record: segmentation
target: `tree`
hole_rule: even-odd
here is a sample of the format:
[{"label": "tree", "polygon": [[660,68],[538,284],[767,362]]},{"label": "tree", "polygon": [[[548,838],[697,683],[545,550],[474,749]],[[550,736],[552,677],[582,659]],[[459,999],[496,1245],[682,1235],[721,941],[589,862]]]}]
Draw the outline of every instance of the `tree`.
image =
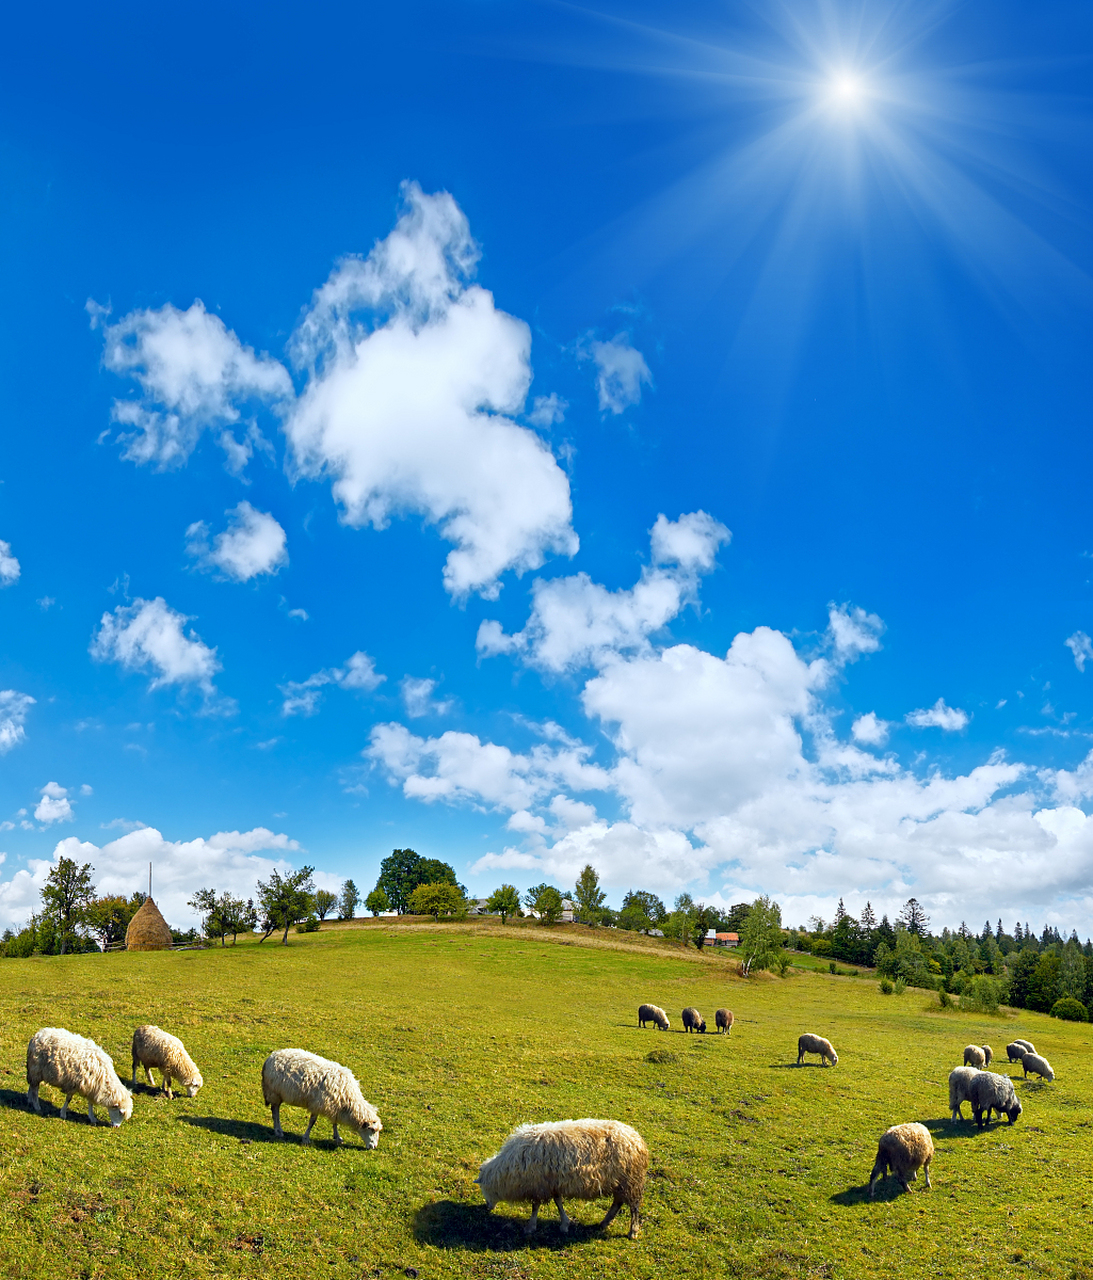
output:
[{"label": "tree", "polygon": [[393,909],[399,914],[405,914],[409,906],[409,897],[415,887],[421,882],[420,875],[421,857],[413,849],[395,849],[390,856],[382,860],[375,889],[382,889],[386,895],[389,905],[387,909]]},{"label": "tree", "polygon": [[77,937],[79,926],[84,923],[87,911],[95,894],[95,887],[91,877],[91,866],[88,862],[79,868],[73,859],[61,857],[49,873],[41,894],[47,916],[51,916],[60,940],[60,954],[65,954],[66,950]]},{"label": "tree", "polygon": [[599,889],[599,876],[591,864],[586,864],[580,874],[573,895],[573,900],[577,908],[576,915],[582,922],[593,926],[601,922],[603,905],[607,894]]},{"label": "tree", "polygon": [[922,936],[928,932],[929,924],[929,917],[916,898],[912,897],[904,904],[897,920],[910,932]]},{"label": "tree", "polygon": [[86,923],[104,951],[110,946],[124,942],[127,927],[136,909],[123,895],[97,897],[89,903],[86,913]]},{"label": "tree", "polygon": [[868,900],[861,914],[859,922],[860,928],[864,933],[871,934],[877,927],[877,922],[875,914],[871,906],[871,904]]},{"label": "tree", "polygon": [[501,915],[503,926],[509,916],[517,917],[520,913],[520,898],[518,890],[512,884],[503,884],[494,891],[487,900],[486,906],[488,911]]},{"label": "tree", "polygon": [[261,941],[265,941],[276,929],[283,928],[282,945],[287,945],[289,929],[296,923],[308,915],[313,905],[313,866],[306,866],[283,877],[276,869],[271,872],[269,882],[258,881],[257,887],[264,931]]},{"label": "tree", "polygon": [[317,889],[314,894],[314,909],[319,919],[323,921],[338,902],[338,896],[334,893],[324,889]]},{"label": "tree", "polygon": [[[667,917],[668,913],[662,900],[656,895],[647,891],[631,891],[624,896],[620,916],[620,925],[623,913],[630,911],[639,911],[648,923],[641,926],[642,929],[660,925]],[[629,924],[621,927],[634,927]],[[637,919],[633,916],[628,918]]]},{"label": "tree", "polygon": [[344,920],[352,920],[355,915],[356,909],[360,901],[360,896],[353,879],[347,879],[343,883],[338,904],[339,919]]},{"label": "tree", "polygon": [[753,970],[768,968],[775,964],[783,944],[780,906],[765,895],[758,898],[752,903],[741,932],[738,952],[742,957],[741,976],[748,976]]},{"label": "tree", "polygon": [[544,924],[552,925],[561,918],[563,907],[562,896],[558,889],[545,883],[533,887],[525,893],[524,902],[540,920]]},{"label": "tree", "polygon": [[732,905],[724,918],[727,931],[740,933],[744,922],[751,907],[751,903],[740,903]]},{"label": "tree", "polygon": [[460,887],[444,880],[417,886],[411,894],[409,906],[413,914],[431,915],[437,920],[440,915],[451,916],[461,916],[466,914],[466,899]]},{"label": "tree", "polygon": [[224,943],[224,936],[228,930],[222,923],[217,912],[217,897],[214,889],[201,888],[192,897],[186,904],[202,916],[202,935],[210,938],[219,937],[223,947]]},{"label": "tree", "polygon": [[391,904],[385,891],[377,886],[367,897],[365,901],[365,908],[375,917],[382,913],[391,910]]},{"label": "tree", "polygon": [[696,947],[701,950],[705,944],[708,930],[715,929],[721,917],[716,908],[698,902],[691,926],[691,937]]},{"label": "tree", "polygon": [[451,865],[437,859],[427,859],[421,858],[415,873],[418,877],[417,884],[448,883],[452,885],[458,884],[455,872]]}]

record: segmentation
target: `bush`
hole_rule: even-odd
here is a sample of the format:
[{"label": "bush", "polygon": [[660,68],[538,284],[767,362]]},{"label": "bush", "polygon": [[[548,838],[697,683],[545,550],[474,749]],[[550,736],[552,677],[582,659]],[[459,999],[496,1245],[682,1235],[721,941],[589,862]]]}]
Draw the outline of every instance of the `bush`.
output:
[{"label": "bush", "polygon": [[1073,997],[1063,997],[1056,1001],[1050,1009],[1050,1016],[1069,1021],[1084,1022],[1089,1020],[1088,1011],[1082,1002]]},{"label": "bush", "polygon": [[837,973],[837,964],[832,960],[829,964],[829,972],[833,975]]},{"label": "bush", "polygon": [[320,921],[316,915],[310,914],[306,920],[296,925],[296,932],[301,933],[308,933],[320,931]]},{"label": "bush", "polygon": [[938,994],[940,1007],[946,1009],[952,1008],[954,1004],[952,997],[943,987]]},{"label": "bush", "polygon": [[997,1012],[1002,996],[1002,985],[998,980],[986,975],[977,975],[964,985],[960,998],[960,1008],[965,1011],[989,1013]]},{"label": "bush", "polygon": [[882,995],[891,995],[894,989],[893,984],[888,978],[883,978],[879,984],[879,990]]},{"label": "bush", "polygon": [[901,976],[896,978],[893,984],[894,993],[898,996],[904,994],[908,985],[906,979]]}]

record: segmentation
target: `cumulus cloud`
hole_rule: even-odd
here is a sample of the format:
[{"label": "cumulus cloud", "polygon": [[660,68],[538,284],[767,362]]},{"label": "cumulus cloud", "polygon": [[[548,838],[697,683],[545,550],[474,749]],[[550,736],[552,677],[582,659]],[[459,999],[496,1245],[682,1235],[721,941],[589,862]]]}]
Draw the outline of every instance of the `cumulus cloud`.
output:
[{"label": "cumulus cloud", "polygon": [[481,624],[475,644],[482,657],[514,653],[530,664],[554,672],[586,665],[598,665],[617,653],[648,648],[648,637],[665,626],[689,602],[695,600],[699,575],[713,569],[718,547],[730,539],[730,531],[703,511],[682,515],[675,523],[660,514],[651,531],[651,565],[644,568],[638,583],[631,589],[610,591],[584,574],[533,583],[533,611],[523,631],[507,636],[497,621],[487,620]]},{"label": "cumulus cloud", "polygon": [[345,259],[317,292],[292,342],[295,359],[308,370],[307,385],[285,418],[285,429],[297,475],[329,478],[347,524],[382,529],[394,514],[419,513],[454,546],[445,563],[444,582],[451,594],[496,596],[501,573],[538,568],[548,553],[573,554],[579,545],[572,529],[569,482],[542,439],[511,417],[522,412],[530,383],[530,332],[524,323],[496,308],[491,293],[471,281],[479,253],[464,215],[449,194],[426,195],[413,183],[403,187],[406,207],[394,230],[363,259]]},{"label": "cumulus cloud", "polygon": [[851,726],[851,732],[854,739],[869,746],[882,746],[886,743],[889,733],[889,723],[881,719],[873,712],[869,712],[858,717]]},{"label": "cumulus cloud", "polygon": [[187,553],[196,559],[201,568],[219,573],[232,580],[242,582],[263,574],[275,574],[288,564],[285,530],[272,515],[257,510],[248,501],[242,501],[227,513],[229,520],[228,528],[216,535],[210,544],[208,527],[202,520],[192,524],[186,529]]},{"label": "cumulus cloud", "polygon": [[90,651],[95,660],[116,662],[126,670],[148,672],[154,675],[150,686],[153,690],[167,685],[196,686],[210,699],[215,692],[212,677],[221,668],[215,649],[207,647],[194,632],[185,630],[188,617],[170,608],[162,597],[151,600],[139,599],[103,614],[99,629],[92,642]]},{"label": "cumulus cloud", "polygon": [[330,685],[362,692],[372,692],[387,677],[376,672],[373,659],[363,651],[356,651],[342,667],[328,668],[315,673],[303,681],[286,683],[278,686],[283,698],[282,715],[286,717],[297,715],[311,716],[318,710],[323,688]]},{"label": "cumulus cloud", "polygon": [[21,569],[18,559],[12,554],[10,544],[0,539],[0,588],[12,586],[19,580]]},{"label": "cumulus cloud", "polygon": [[54,781],[50,781],[40,790],[41,798],[34,811],[34,818],[45,825],[50,825],[54,823],[74,820],[75,816],[71,801],[68,798],[68,790]]},{"label": "cumulus cloud", "polygon": [[1078,630],[1064,641],[1065,646],[1071,650],[1075,665],[1080,672],[1084,672],[1084,668],[1087,661],[1093,658],[1093,642],[1085,632]]},{"label": "cumulus cloud", "polygon": [[964,730],[970,719],[969,714],[958,708],[949,708],[943,698],[939,698],[933,706],[927,709],[917,709],[907,714],[906,722],[915,727],[936,727],[948,732]]},{"label": "cumulus cloud", "polygon": [[427,715],[445,715],[453,705],[451,700],[433,700],[432,695],[436,687],[436,681],[429,678],[415,678],[407,676],[399,683],[407,713],[412,718],[418,718]]},{"label": "cumulus cloud", "polygon": [[[150,463],[161,469],[184,465],[206,429],[217,432],[231,471],[242,470],[261,436],[251,424],[238,440],[233,432],[246,402],[275,402],[292,399],[292,381],[283,365],[265,355],[257,356],[217,316],[208,314],[201,300],[197,300],[184,312],[171,305],[132,312],[113,325],[104,325],[104,365],[113,372],[138,383],[139,397],[114,401],[113,418],[123,429],[119,437],[126,458],[139,464]],[[102,314],[102,308],[92,314],[93,327]]]},{"label": "cumulus cloud", "polygon": [[836,606],[832,603],[829,607],[829,633],[836,660],[843,664],[855,662],[859,657],[880,650],[880,636],[885,629],[882,621],[877,615],[867,613],[863,608],[846,605]]},{"label": "cumulus cloud", "polygon": [[590,341],[580,349],[579,358],[592,358],[596,369],[596,381],[600,410],[617,415],[640,402],[643,385],[652,385],[652,375],[642,354],[632,346],[628,333],[621,333],[608,341]]},{"label": "cumulus cloud", "polygon": [[33,697],[15,690],[9,689],[0,691],[0,753],[5,753],[26,739],[25,722],[28,709],[36,702]]}]

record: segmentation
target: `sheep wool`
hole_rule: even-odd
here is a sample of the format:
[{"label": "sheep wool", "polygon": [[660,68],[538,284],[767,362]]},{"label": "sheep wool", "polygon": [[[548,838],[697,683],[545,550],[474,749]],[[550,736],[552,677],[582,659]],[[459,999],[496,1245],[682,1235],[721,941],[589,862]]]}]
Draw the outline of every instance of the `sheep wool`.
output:
[{"label": "sheep wool", "polygon": [[969,1045],[965,1047],[963,1057],[964,1064],[972,1066],[978,1069],[983,1069],[986,1065],[987,1059],[984,1051],[980,1046],[974,1045]]},{"label": "sheep wool", "polygon": [[135,1028],[132,1040],[132,1086],[136,1085],[138,1065],[144,1068],[148,1082],[154,1087],[153,1068],[159,1069],[162,1077],[162,1086],[168,1098],[174,1097],[171,1087],[173,1079],[186,1090],[190,1098],[195,1098],[204,1080],[181,1040],[156,1026],[146,1024]]},{"label": "sheep wool", "polygon": [[656,1028],[665,1031],[670,1030],[670,1022],[664,1010],[657,1006],[650,1004],[641,1004],[638,1011],[638,1021],[639,1027],[644,1028],[647,1022],[652,1022]]},{"label": "sheep wool", "polygon": [[1015,1041],[1006,1046],[1007,1057],[1009,1062],[1020,1062],[1024,1054],[1032,1051],[1026,1045],[1024,1041]]},{"label": "sheep wool", "polygon": [[981,1128],[990,1121],[992,1109],[1000,1116],[1005,1114],[1012,1125],[1024,1109],[1017,1098],[1013,1084],[1009,1077],[980,1070],[970,1082],[969,1097],[975,1122]]},{"label": "sheep wool", "polygon": [[688,1007],[682,1010],[681,1016],[682,1022],[685,1032],[700,1032],[704,1034],[706,1031],[706,1023],[696,1008],[692,1007]]},{"label": "sheep wool", "polygon": [[508,1138],[499,1152],[481,1165],[477,1179],[489,1210],[502,1201],[513,1203],[531,1202],[532,1214],[524,1230],[528,1237],[536,1230],[539,1208],[552,1199],[558,1207],[561,1233],[567,1234],[570,1222],[563,1206],[563,1199],[593,1200],[610,1195],[613,1203],[598,1228],[606,1228],[624,1204],[630,1209],[629,1239],[635,1239],[639,1231],[640,1207],[650,1155],[643,1139],[633,1128],[614,1120],[582,1119],[519,1126]]},{"label": "sheep wool", "polygon": [[985,1059],[985,1065],[989,1067],[993,1059],[994,1055],[991,1046],[987,1045],[982,1045],[981,1047],[984,1053]]},{"label": "sheep wool", "polygon": [[905,1191],[910,1191],[909,1182],[917,1179],[918,1168],[924,1168],[926,1188],[931,1188],[929,1168],[934,1152],[931,1136],[925,1126],[917,1122],[910,1122],[891,1127],[880,1138],[876,1159],[870,1178],[870,1198],[874,1198],[876,1182],[885,1176],[889,1168]]},{"label": "sheep wool", "polygon": [[979,1073],[979,1069],[974,1067],[965,1065],[954,1069],[949,1076],[949,1100],[951,1119],[955,1121],[963,1119],[961,1107],[963,1102],[971,1100],[971,1081]]},{"label": "sheep wool", "polygon": [[838,1056],[830,1041],[820,1036],[810,1033],[799,1036],[797,1065],[801,1065],[806,1053],[820,1054],[822,1065],[827,1067],[829,1058],[831,1065],[838,1065]]},{"label": "sheep wool", "polygon": [[730,1036],[734,1020],[734,1016],[731,1010],[723,1008],[716,1010],[715,1017],[715,1023],[718,1033],[724,1032]]},{"label": "sheep wool", "polygon": [[1054,1081],[1054,1072],[1048,1061],[1044,1058],[1034,1053],[1025,1053],[1020,1060],[1023,1068],[1024,1078],[1031,1072],[1049,1081]]},{"label": "sheep wool", "polygon": [[[1013,1042],[1016,1044],[1024,1047],[1025,1052],[1035,1053],[1036,1051],[1035,1047],[1032,1043],[1025,1039],[1018,1038]],[[1018,1058],[1019,1061],[1020,1054]]]},{"label": "sheep wool", "polygon": [[94,1108],[96,1104],[107,1108],[110,1126],[117,1127],[132,1116],[132,1097],[117,1075],[110,1055],[93,1041],[60,1028],[42,1028],[31,1038],[27,1050],[28,1104],[40,1115],[39,1087],[44,1083],[65,1093],[65,1100],[60,1112],[61,1119],[66,1119],[71,1098],[77,1094],[88,1100],[88,1119],[93,1125],[98,1123]]},{"label": "sheep wool", "polygon": [[338,1132],[339,1123],[354,1128],[367,1149],[376,1149],[382,1124],[376,1110],[364,1099],[358,1081],[346,1067],[304,1050],[291,1048],[274,1051],[265,1060],[262,1070],[262,1085],[265,1104],[271,1107],[275,1137],[285,1137],[280,1122],[280,1106],[285,1105],[302,1107],[310,1113],[310,1120],[301,1141],[309,1145],[312,1128],[320,1115],[332,1121],[334,1142],[342,1142]]}]

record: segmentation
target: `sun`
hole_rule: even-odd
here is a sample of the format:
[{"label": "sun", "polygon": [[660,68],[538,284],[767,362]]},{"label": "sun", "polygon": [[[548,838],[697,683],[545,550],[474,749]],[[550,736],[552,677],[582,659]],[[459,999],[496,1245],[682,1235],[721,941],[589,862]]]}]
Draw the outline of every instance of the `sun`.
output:
[{"label": "sun", "polygon": [[834,74],[829,83],[829,95],[836,104],[849,108],[858,106],[866,96],[866,87],[861,77],[849,72],[842,72]]}]

